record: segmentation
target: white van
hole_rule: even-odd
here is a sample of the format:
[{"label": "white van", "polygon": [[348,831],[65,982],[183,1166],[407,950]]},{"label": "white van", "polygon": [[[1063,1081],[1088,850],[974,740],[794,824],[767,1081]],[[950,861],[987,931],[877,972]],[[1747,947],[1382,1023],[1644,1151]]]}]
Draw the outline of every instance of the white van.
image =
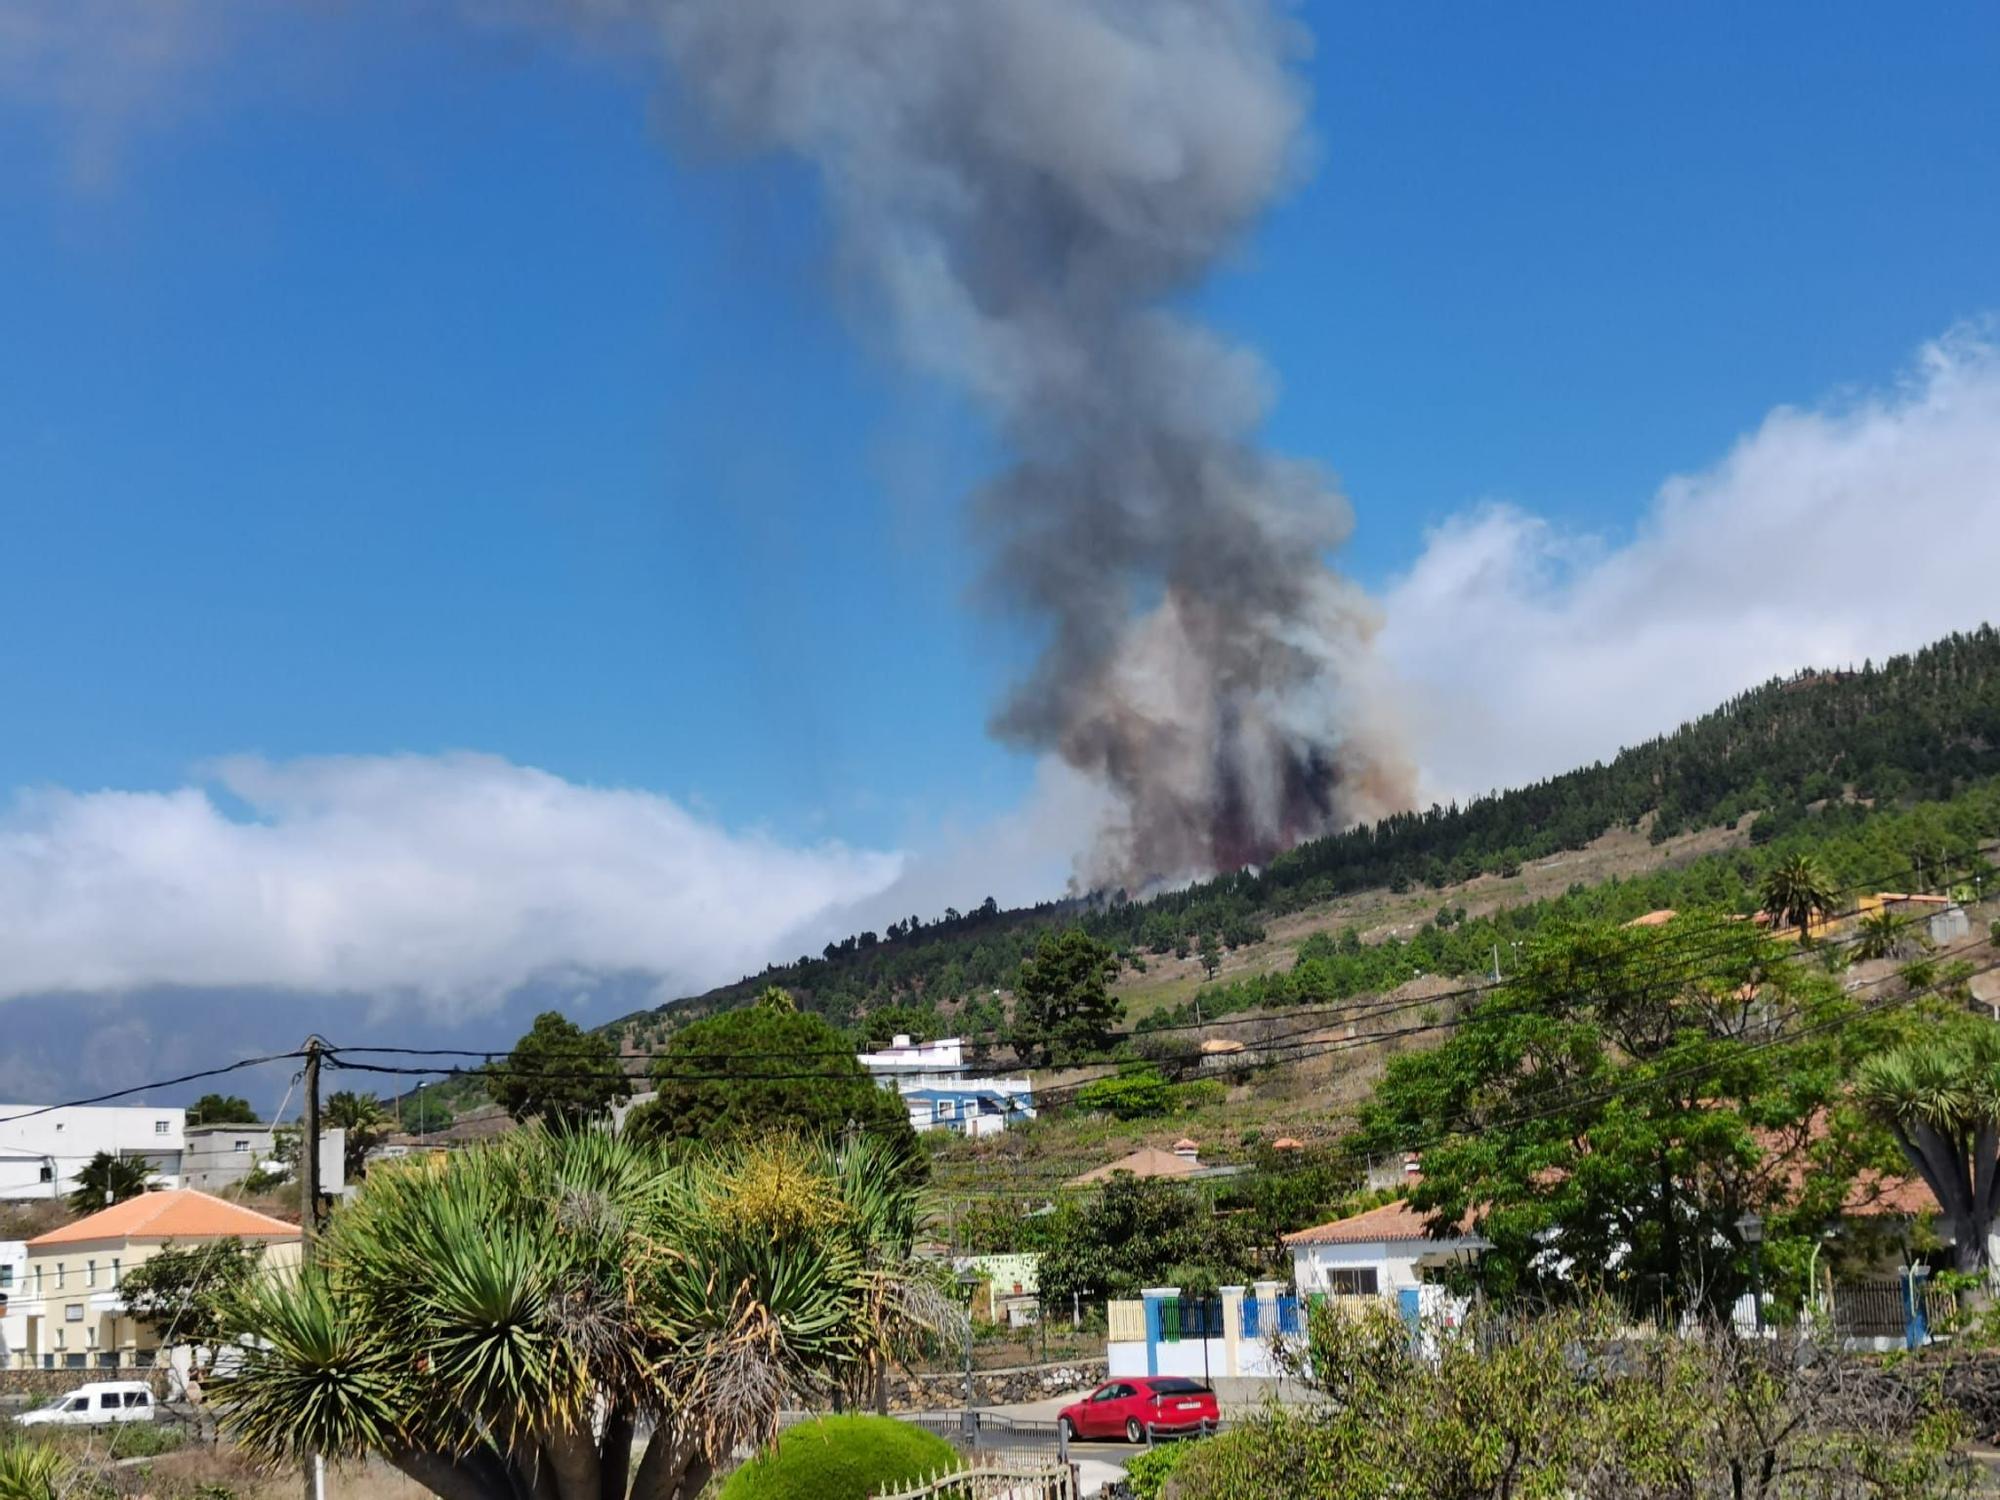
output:
[{"label": "white van", "polygon": [[155,1419],[155,1402],[150,1388],[145,1382],[96,1382],[86,1384],[52,1399],[48,1404],[23,1414],[15,1420],[22,1426],[53,1424],[72,1425],[99,1425],[111,1423],[150,1422]]}]

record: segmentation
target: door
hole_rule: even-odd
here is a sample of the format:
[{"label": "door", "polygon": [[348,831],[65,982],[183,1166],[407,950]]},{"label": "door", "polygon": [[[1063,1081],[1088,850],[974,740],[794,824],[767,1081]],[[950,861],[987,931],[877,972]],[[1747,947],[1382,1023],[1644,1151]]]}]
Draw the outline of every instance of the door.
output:
[{"label": "door", "polygon": [[1122,1435],[1124,1419],[1124,1402],[1132,1393],[1132,1387],[1121,1383],[1106,1384],[1094,1394],[1086,1409],[1087,1435],[1094,1437],[1106,1437],[1114,1434]]}]

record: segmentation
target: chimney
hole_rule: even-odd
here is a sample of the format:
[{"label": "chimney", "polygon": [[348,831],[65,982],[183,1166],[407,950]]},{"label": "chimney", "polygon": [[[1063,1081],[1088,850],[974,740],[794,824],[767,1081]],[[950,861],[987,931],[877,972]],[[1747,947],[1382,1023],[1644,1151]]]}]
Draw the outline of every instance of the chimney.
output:
[{"label": "chimney", "polygon": [[1198,1143],[1188,1138],[1181,1138],[1172,1148],[1175,1155],[1190,1161],[1196,1161],[1198,1152]]}]

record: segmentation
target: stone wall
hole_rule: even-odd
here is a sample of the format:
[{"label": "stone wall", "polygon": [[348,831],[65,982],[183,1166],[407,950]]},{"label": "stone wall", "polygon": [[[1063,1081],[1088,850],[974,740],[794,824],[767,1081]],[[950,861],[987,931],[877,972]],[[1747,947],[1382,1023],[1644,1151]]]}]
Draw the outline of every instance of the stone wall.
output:
[{"label": "stone wall", "polygon": [[[1106,1378],[1106,1363],[1103,1359],[1065,1361],[995,1370],[975,1370],[973,1374],[974,1404],[980,1406],[1009,1405],[1089,1390]],[[915,1376],[899,1375],[891,1379],[889,1395],[892,1410],[959,1408],[964,1404],[964,1377],[962,1372],[927,1372]]]}]

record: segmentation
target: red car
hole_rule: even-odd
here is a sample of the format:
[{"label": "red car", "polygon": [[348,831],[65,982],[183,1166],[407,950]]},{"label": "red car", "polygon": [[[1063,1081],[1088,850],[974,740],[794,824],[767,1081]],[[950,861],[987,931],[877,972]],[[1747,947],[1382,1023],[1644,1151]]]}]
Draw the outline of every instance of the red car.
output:
[{"label": "red car", "polygon": [[1191,1431],[1220,1420],[1217,1400],[1212,1390],[1198,1381],[1182,1377],[1154,1376],[1121,1378],[1104,1383],[1080,1401],[1062,1409],[1057,1419],[1067,1439],[1122,1438],[1134,1443],[1144,1442],[1149,1428],[1157,1434]]}]

